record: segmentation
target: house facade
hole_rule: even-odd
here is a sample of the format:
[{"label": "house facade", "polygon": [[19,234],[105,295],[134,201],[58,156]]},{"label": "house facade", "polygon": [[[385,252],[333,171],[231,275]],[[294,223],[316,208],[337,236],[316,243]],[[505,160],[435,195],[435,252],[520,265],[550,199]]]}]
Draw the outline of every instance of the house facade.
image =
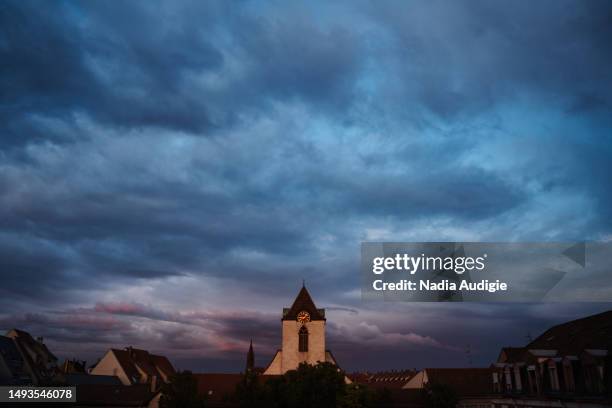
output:
[{"label": "house facade", "polygon": [[552,406],[572,406],[595,407],[612,405],[612,357],[610,353],[612,342],[612,311],[602,313],[554,326],[524,347],[506,347],[502,349],[494,366],[493,381],[494,389],[500,396],[495,402],[495,406],[503,407]]},{"label": "house facade", "polygon": [[26,381],[34,385],[47,385],[51,383],[57,370],[57,358],[47,347],[40,336],[35,339],[27,332],[16,329],[12,329],[7,332],[2,341],[2,350],[0,358],[4,361],[0,365],[5,367],[0,369],[6,373],[6,368],[10,369],[14,381],[16,377],[21,378],[20,382]]},{"label": "house facade", "polygon": [[169,381],[171,376],[175,373],[175,369],[167,358],[163,356],[151,354],[147,351],[130,347],[123,349],[110,349],[96,365],[91,371],[91,375],[117,376],[123,385],[148,384],[151,391],[157,391],[161,386],[161,384]]}]

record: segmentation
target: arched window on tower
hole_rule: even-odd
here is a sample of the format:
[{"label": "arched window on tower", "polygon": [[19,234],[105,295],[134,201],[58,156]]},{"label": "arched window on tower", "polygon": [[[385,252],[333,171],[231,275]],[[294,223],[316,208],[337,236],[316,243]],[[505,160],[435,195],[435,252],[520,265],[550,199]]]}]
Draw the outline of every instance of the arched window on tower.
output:
[{"label": "arched window on tower", "polygon": [[307,352],[308,350],[308,331],[305,326],[302,326],[299,331],[299,352]]}]

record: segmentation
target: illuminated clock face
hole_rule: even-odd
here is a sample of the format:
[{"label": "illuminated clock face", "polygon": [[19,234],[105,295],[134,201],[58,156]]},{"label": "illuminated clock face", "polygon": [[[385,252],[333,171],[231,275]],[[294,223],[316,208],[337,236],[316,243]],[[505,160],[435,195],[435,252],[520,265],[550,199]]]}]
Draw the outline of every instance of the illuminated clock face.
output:
[{"label": "illuminated clock face", "polygon": [[297,317],[297,321],[301,323],[306,323],[310,321],[310,317],[309,313],[305,311],[302,311],[298,313]]}]

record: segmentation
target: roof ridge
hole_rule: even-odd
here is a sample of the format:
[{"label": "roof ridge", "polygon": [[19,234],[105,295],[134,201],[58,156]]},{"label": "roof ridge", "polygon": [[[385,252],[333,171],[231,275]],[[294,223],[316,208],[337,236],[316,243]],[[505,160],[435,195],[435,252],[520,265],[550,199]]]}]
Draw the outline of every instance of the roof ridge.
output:
[{"label": "roof ridge", "polygon": [[561,323],[560,323],[549,328],[542,333],[545,333],[550,330],[555,328],[560,327],[571,324],[573,324],[580,321],[585,321],[596,317],[600,317],[604,315],[611,314],[612,314],[612,310],[609,310],[593,314],[588,316],[582,317],[572,320]]}]

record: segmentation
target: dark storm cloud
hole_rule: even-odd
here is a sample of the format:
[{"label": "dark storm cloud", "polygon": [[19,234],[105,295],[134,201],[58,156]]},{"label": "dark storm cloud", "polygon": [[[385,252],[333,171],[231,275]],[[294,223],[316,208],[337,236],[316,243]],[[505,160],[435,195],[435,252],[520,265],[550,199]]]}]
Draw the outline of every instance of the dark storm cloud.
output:
[{"label": "dark storm cloud", "polygon": [[[243,308],[292,291],[303,277],[338,317],[329,337],[347,360],[354,361],[361,342],[375,356],[393,345],[416,359],[435,356],[459,363],[465,355],[446,341],[456,310],[420,308],[437,326],[421,320],[415,328],[406,327],[401,306],[377,320],[385,306],[362,305],[355,296],[358,246],[361,240],[561,240],[608,239],[612,227],[611,158],[612,54],[612,8],[608,2],[544,2],[510,5],[500,2],[453,2],[299,4],[213,3],[43,3],[23,1],[0,4],[0,307],[22,318],[3,317],[0,327],[22,325],[51,339],[55,346],[85,344],[87,337],[101,338],[99,346],[131,343],[177,351],[177,358],[200,357],[212,365],[240,359],[247,339],[255,336],[267,353],[276,347],[278,316],[244,314]],[[514,327],[546,325],[557,312],[526,305],[497,309],[493,316],[469,305],[462,309],[462,321],[472,334],[484,331],[493,317]],[[210,308],[225,299],[199,293],[212,286],[245,288],[250,294],[218,306],[222,312],[174,312],[143,306],[159,299],[178,310]],[[483,350],[502,340],[502,322]],[[451,333],[463,342],[475,341],[466,333]],[[50,307],[67,313],[49,314]]]},{"label": "dark storm cloud", "polygon": [[[60,117],[69,120],[74,113],[84,112],[111,126],[129,127],[152,126],[210,135],[216,129],[230,125],[244,109],[266,110],[268,100],[290,100],[296,98],[331,106],[350,102],[354,77],[359,65],[356,43],[348,32],[337,29],[323,33],[307,20],[298,29],[288,22],[262,20],[242,15],[228,16],[227,7],[220,4],[178,6],[176,10],[152,10],[146,2],[135,2],[125,5],[101,3],[87,5],[59,4],[40,6],[33,3],[7,2],[0,8],[0,22],[2,26],[2,97],[10,103],[3,106],[0,113],[5,124],[3,135],[5,146],[43,140],[62,142],[71,135],[56,134],[34,120],[38,116]],[[223,75],[228,75],[228,85],[218,89],[205,83],[205,75],[221,78],[216,82],[223,82]],[[225,61],[221,48],[224,42],[234,56],[238,61]],[[231,63],[242,64],[233,75]],[[219,24],[225,18],[227,24]]]},{"label": "dark storm cloud", "polygon": [[515,4],[507,7],[500,2],[477,1],[466,3],[452,3],[434,2],[414,4],[399,9],[396,3],[371,4],[368,8],[376,20],[390,32],[394,40],[394,56],[399,62],[397,76],[409,80],[394,82],[403,98],[413,99],[441,117],[447,119],[463,113],[473,114],[514,96],[529,97],[543,96],[551,101],[559,101],[575,111],[605,108],[609,112],[611,106],[612,77],[605,67],[610,65],[612,58],[606,50],[612,38],[612,12],[607,1],[598,1],[582,4],[571,1]]},{"label": "dark storm cloud", "polygon": [[86,10],[76,9],[72,5],[56,3],[49,9],[33,3],[9,3],[3,3],[0,13],[3,45],[2,50],[2,95],[9,103],[0,110],[8,131],[3,138],[12,144],[48,137],[46,128],[38,128],[27,118],[35,115],[68,117],[75,112],[84,111],[115,126],[132,126],[155,125],[191,130],[205,129],[209,124],[204,106],[190,97],[180,85],[182,73],[192,70],[207,70],[223,63],[220,55],[197,30],[197,27],[173,27],[163,33],[159,31],[153,13],[133,4],[117,9],[110,5],[91,5],[93,9]]}]

